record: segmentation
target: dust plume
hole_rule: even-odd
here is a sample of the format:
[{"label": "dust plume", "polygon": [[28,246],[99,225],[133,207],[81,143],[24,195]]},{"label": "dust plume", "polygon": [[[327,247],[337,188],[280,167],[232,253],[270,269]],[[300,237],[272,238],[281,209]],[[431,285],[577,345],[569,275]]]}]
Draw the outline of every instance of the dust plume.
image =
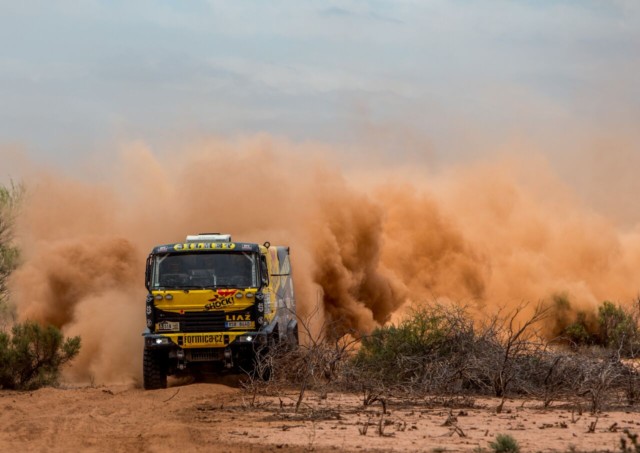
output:
[{"label": "dust plume", "polygon": [[334,322],[344,331],[368,331],[392,319],[412,304],[428,300],[462,301],[484,310],[526,302],[551,301],[556,294],[566,294],[573,310],[592,311],[604,298],[625,302],[637,295],[640,275],[640,227],[623,230],[579,200],[542,159],[497,159],[493,162],[448,168],[437,172],[417,165],[404,175],[392,166],[367,172],[366,164],[353,173],[338,166],[340,152],[321,144],[295,143],[263,135],[235,140],[212,139],[186,146],[169,155],[157,155],[142,142],[127,146],[116,161],[102,167],[90,181],[64,176],[51,168],[26,181],[29,193],[16,227],[24,251],[24,263],[12,278],[12,292],[20,317],[56,324],[68,335],[82,335],[83,349],[71,372],[73,378],[101,382],[139,378],[144,320],[144,260],[153,245],[181,241],[185,235],[206,231],[230,232],[235,240],[290,245],[300,318],[313,315],[312,328],[317,329],[325,322]]}]

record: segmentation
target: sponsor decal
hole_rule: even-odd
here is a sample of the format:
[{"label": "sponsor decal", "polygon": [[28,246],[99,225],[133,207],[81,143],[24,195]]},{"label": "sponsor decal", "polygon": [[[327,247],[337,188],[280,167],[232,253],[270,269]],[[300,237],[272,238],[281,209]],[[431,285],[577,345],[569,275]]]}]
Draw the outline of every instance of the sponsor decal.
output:
[{"label": "sponsor decal", "polygon": [[192,345],[209,344],[224,344],[224,334],[196,334],[194,335],[185,335],[184,337],[183,344],[186,346]]},{"label": "sponsor decal", "polygon": [[255,328],[255,322],[251,320],[251,313],[240,313],[238,314],[227,314],[225,318],[225,328]]},{"label": "sponsor decal", "polygon": [[250,313],[242,313],[240,314],[227,314],[226,317],[226,321],[250,321],[251,318]]},{"label": "sponsor decal", "polygon": [[225,242],[217,243],[202,242],[198,243],[192,242],[187,243],[179,243],[174,245],[173,248],[176,251],[204,250],[214,249],[225,250],[231,250],[235,249],[236,245],[235,243],[229,243]]},{"label": "sponsor decal", "polygon": [[233,306],[234,302],[233,298],[226,298],[228,299],[216,300],[209,300],[212,301],[204,306],[204,310],[209,311],[209,310],[220,309],[229,306]]},{"label": "sponsor decal", "polygon": [[166,246],[161,246],[160,248],[159,246],[158,252],[164,252],[168,251],[168,247]]},{"label": "sponsor decal", "polygon": [[235,294],[239,291],[235,290],[230,290],[223,289],[219,290],[214,294],[212,298],[207,300],[209,303],[204,306],[204,309],[208,311],[214,309],[218,309],[234,305],[235,301]]}]

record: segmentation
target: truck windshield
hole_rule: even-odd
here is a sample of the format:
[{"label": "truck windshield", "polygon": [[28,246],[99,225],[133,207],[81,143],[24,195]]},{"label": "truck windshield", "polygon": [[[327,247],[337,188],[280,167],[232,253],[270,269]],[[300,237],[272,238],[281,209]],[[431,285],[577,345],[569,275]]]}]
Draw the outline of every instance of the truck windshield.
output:
[{"label": "truck windshield", "polygon": [[243,288],[258,287],[257,257],[256,253],[242,252],[202,252],[164,254],[156,255],[153,259],[153,268],[151,285],[153,289],[197,289],[222,287]]}]

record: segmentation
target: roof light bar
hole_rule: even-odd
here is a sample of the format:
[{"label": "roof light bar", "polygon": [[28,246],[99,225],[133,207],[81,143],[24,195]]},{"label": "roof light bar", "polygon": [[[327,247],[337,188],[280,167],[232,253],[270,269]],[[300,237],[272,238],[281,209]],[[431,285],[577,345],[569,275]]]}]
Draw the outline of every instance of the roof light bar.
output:
[{"label": "roof light bar", "polygon": [[231,242],[231,234],[209,233],[205,233],[203,234],[193,235],[189,235],[185,238],[187,242]]}]

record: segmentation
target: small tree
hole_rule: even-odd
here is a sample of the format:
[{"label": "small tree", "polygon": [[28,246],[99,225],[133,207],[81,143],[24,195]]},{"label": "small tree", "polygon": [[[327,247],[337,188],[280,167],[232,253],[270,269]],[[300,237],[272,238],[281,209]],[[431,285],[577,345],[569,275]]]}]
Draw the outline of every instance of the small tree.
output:
[{"label": "small tree", "polygon": [[480,332],[483,345],[471,359],[474,367],[480,375],[486,376],[486,380],[490,381],[495,396],[504,398],[513,384],[523,379],[523,366],[539,363],[541,350],[546,346],[538,330],[539,323],[548,317],[549,309],[540,304],[535,307],[533,313],[527,317],[521,315],[527,304],[522,304],[505,315],[497,314],[489,318]]},{"label": "small tree", "polygon": [[11,311],[7,301],[7,284],[8,278],[12,271],[17,267],[19,256],[19,249],[13,245],[13,222],[17,207],[24,193],[24,187],[20,184],[11,183],[11,185],[7,187],[0,185],[0,328],[4,323],[4,319],[7,318]]},{"label": "small tree", "polygon": [[0,388],[29,390],[44,386],[57,384],[61,366],[75,357],[79,353],[81,341],[79,336],[65,339],[59,329],[53,326],[43,327],[36,323],[28,321],[28,322],[15,324],[10,335],[0,331]]}]

